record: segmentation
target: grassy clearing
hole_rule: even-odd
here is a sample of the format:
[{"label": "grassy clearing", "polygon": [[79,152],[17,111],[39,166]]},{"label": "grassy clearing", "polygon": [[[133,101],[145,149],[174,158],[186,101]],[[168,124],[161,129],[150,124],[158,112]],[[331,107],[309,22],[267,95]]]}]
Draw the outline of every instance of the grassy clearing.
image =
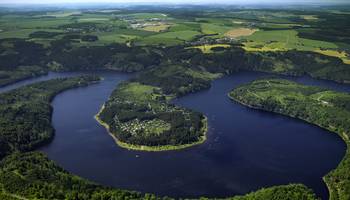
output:
[{"label": "grassy clearing", "polygon": [[168,18],[166,14],[160,13],[135,13],[133,14],[128,14],[128,16],[133,17],[135,19],[151,19],[153,18],[164,19]]},{"label": "grassy clearing", "polygon": [[136,44],[139,45],[151,45],[149,46],[155,45],[159,45],[170,46],[183,44],[184,41],[174,38],[164,38],[150,37],[146,37],[141,39],[140,39],[136,41]]},{"label": "grassy clearing", "polygon": [[199,32],[195,31],[178,31],[176,32],[171,32],[163,33],[151,36],[149,37],[153,38],[157,38],[174,39],[184,40],[187,41],[193,39],[195,36],[200,34]]},{"label": "grassy clearing", "polygon": [[243,24],[247,23],[245,22],[247,21],[237,20],[232,20],[232,23],[240,25]]},{"label": "grassy clearing", "polygon": [[315,15],[301,15],[300,17],[303,19],[310,21],[316,20],[320,19]]},{"label": "grassy clearing", "polygon": [[63,17],[67,17],[73,15],[78,15],[82,13],[81,11],[61,11],[57,12],[50,12],[45,15],[42,16],[59,17],[57,18]]},{"label": "grassy clearing", "polygon": [[257,31],[258,31],[257,29],[243,28],[235,28],[237,29],[232,29],[225,33],[225,36],[232,38],[236,38],[244,36],[249,36],[256,32]]},{"label": "grassy clearing", "polygon": [[28,36],[32,33],[36,31],[36,29],[18,29],[20,30],[16,30],[6,31],[0,32],[0,38],[28,38]]},{"label": "grassy clearing", "polygon": [[350,64],[350,58],[348,54],[344,51],[330,50],[324,50],[319,49],[315,50],[315,52],[325,55],[339,58],[346,64]]},{"label": "grassy clearing", "polygon": [[200,32],[201,30],[200,24],[198,23],[188,22],[184,22],[186,23],[177,23],[170,27],[169,30],[169,31],[173,32],[182,31],[195,31]]},{"label": "grassy clearing", "polygon": [[224,44],[213,44],[211,45],[207,44],[209,45],[194,46],[189,48],[195,48],[199,49],[204,53],[210,53],[214,52],[212,50],[212,48],[219,47],[228,48],[232,45]]},{"label": "grassy clearing", "polygon": [[159,88],[152,86],[148,85],[144,85],[137,82],[132,82],[122,87],[120,87],[120,89],[118,92],[124,96],[127,96],[129,100],[140,102],[146,102],[151,99],[156,99],[157,95],[155,95],[153,91],[156,90],[160,89]]},{"label": "grassy clearing", "polygon": [[231,29],[231,27],[221,25],[206,23],[202,23],[201,25],[201,29],[202,33],[207,34],[215,34],[224,35],[224,33],[225,33]]},{"label": "grassy clearing", "polygon": [[56,28],[61,25],[72,23],[71,18],[25,18],[20,17],[16,18],[12,18],[7,20],[5,19],[0,19],[1,27],[5,30],[12,30],[29,29],[33,29],[52,28]]},{"label": "grassy clearing", "polygon": [[[63,31],[56,29],[50,29],[46,28],[42,29],[33,29],[29,28],[31,29],[17,29],[5,31],[0,32],[0,38],[28,38],[30,34],[36,32],[40,31],[49,32],[60,33]],[[53,37],[49,39],[58,39],[55,37]]]},{"label": "grassy clearing", "polygon": [[77,21],[82,22],[96,22],[107,21],[111,20],[108,18],[82,18]]},{"label": "grassy clearing", "polygon": [[247,40],[244,44],[244,49],[248,51],[284,51],[288,50],[295,49],[303,51],[312,51],[323,48],[326,49],[335,49],[338,47],[336,44],[329,42],[315,40],[300,38],[299,39],[297,31],[293,30],[276,30],[272,31],[259,31],[249,36],[243,38]]},{"label": "grassy clearing", "polygon": [[143,38],[138,41],[142,44],[149,45],[160,45],[158,44],[171,45],[181,44],[185,41],[188,41],[194,38],[195,36],[200,35],[200,33],[196,31],[179,31],[175,32],[171,32],[161,33]]},{"label": "grassy clearing", "polygon": [[109,32],[111,33],[100,33],[96,34],[99,38],[100,39],[96,42],[95,43],[109,44],[112,43],[126,43],[128,41],[138,38],[138,36],[132,35],[119,34],[114,32]]},{"label": "grassy clearing", "polygon": [[166,30],[172,25],[166,24],[161,24],[157,25],[152,25],[141,28],[146,31],[157,32],[161,32]]}]

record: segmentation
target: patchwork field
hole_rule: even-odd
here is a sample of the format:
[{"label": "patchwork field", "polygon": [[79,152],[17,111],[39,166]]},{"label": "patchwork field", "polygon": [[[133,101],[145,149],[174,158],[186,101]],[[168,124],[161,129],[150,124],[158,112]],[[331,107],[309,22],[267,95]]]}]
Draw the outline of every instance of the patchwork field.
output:
[{"label": "patchwork field", "polygon": [[236,29],[232,29],[224,34],[226,35],[225,36],[232,38],[238,38],[244,36],[249,36],[256,32],[257,31],[259,30],[256,29],[242,28],[238,28]]},{"label": "patchwork field", "polygon": [[162,24],[158,25],[152,25],[144,27],[143,30],[148,31],[157,32],[161,32],[166,30],[172,25],[165,24]]},{"label": "patchwork field", "polygon": [[338,46],[336,44],[329,42],[317,40],[306,39],[298,37],[298,32],[294,30],[276,30],[272,31],[260,31],[256,32],[250,36],[244,37],[247,41],[243,43],[244,47],[247,51],[284,51],[288,50],[295,49],[303,51],[313,51],[320,48],[325,49],[337,49]]}]

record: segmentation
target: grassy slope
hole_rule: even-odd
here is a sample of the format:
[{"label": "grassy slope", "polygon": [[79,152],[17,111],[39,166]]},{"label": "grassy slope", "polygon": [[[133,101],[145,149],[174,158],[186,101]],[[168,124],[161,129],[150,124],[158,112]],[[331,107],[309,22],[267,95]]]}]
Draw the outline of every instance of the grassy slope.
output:
[{"label": "grassy slope", "polygon": [[[285,80],[271,79],[266,80],[258,80],[246,85],[236,88],[228,95],[233,99],[243,104],[253,108],[266,110],[286,115],[304,120],[336,133],[341,136],[349,147],[350,142],[349,138],[350,130],[350,94],[331,91],[317,87],[306,86]],[[350,150],[348,149],[345,156],[338,167],[324,177],[324,179],[330,191],[330,199],[333,200],[339,199],[344,200],[350,199]]]},{"label": "grassy slope", "polygon": [[293,30],[275,30],[271,31],[258,31],[250,36],[244,37],[249,41],[245,43],[245,49],[249,51],[279,51],[295,49],[303,51],[313,51],[320,48],[331,49],[336,49],[337,45],[333,44],[333,43],[309,39],[299,38],[297,31]]},{"label": "grassy slope", "polygon": [[149,36],[142,39],[141,38],[141,43],[149,45],[159,44],[172,45],[181,44],[185,41],[188,41],[194,38],[195,36],[200,35],[200,33],[196,31],[186,30],[184,30],[182,31],[159,33],[155,35]]}]

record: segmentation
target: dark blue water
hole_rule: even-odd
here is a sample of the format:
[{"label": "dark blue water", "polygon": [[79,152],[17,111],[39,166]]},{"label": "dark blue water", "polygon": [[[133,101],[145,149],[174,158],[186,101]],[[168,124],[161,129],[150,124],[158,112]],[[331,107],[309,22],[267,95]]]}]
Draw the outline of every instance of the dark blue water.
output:
[{"label": "dark blue water", "polygon": [[[233,88],[261,77],[270,76],[263,73],[243,72],[214,81],[211,89],[177,99],[175,103],[201,112],[208,116],[209,126],[208,139],[205,144],[180,151],[151,153],[147,152],[130,151],[118,147],[107,133],[105,129],[96,122],[93,117],[118,83],[129,78],[129,75],[114,73],[98,73],[105,78],[102,82],[88,87],[69,90],[57,96],[52,103],[54,108],[53,117],[53,124],[56,130],[56,136],[52,143],[42,149],[52,159],[67,170],[78,175],[99,183],[116,187],[176,197],[197,197],[201,196],[216,197],[223,197],[246,193],[264,187],[292,183],[303,183],[312,188],[320,196],[324,198],[328,196],[327,189],[321,178],[335,167],[341,160],[345,152],[345,144],[337,135],[301,121],[274,114],[247,108],[229,100],[227,93]],[[350,91],[350,87],[327,81],[315,80],[307,77],[297,78],[284,77],[306,84],[327,87],[340,91]]]}]

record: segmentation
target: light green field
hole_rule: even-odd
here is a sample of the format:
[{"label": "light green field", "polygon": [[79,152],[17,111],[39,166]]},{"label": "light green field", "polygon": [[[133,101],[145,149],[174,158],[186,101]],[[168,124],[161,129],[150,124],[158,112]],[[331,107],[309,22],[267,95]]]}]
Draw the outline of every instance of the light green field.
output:
[{"label": "light green field", "polygon": [[111,43],[124,43],[131,40],[138,38],[138,36],[130,35],[120,34],[112,32],[110,33],[101,33],[95,34],[99,37],[99,41],[98,39],[97,43],[102,43],[106,44]]},{"label": "light green field", "polygon": [[161,24],[157,25],[152,25],[144,27],[143,30],[147,31],[156,32],[161,32],[166,30],[172,25],[166,24]]},{"label": "light green field", "polygon": [[257,31],[258,31],[258,29],[242,28],[235,28],[230,30],[225,33],[225,36],[231,38],[238,38],[251,35]]},{"label": "light green field", "polygon": [[219,17],[221,18],[211,17],[202,17],[200,18],[196,18],[195,21],[201,23],[216,24],[216,25],[225,26],[229,26],[233,25],[232,20],[232,18],[225,18]]},{"label": "light green field", "polygon": [[289,19],[294,18],[299,16],[288,12],[278,11],[280,12],[273,12],[262,10],[243,10],[241,11],[235,11],[231,13],[232,17],[235,18],[242,20],[250,20],[263,22],[276,23],[286,24],[289,23],[294,23]]},{"label": "light green field", "polygon": [[18,30],[6,31],[0,32],[0,38],[27,38],[31,33],[37,31],[34,29],[22,29]]},{"label": "light green field", "polygon": [[125,96],[134,101],[141,102],[146,102],[150,100],[150,99],[154,99],[158,96],[152,91],[159,89],[158,87],[154,87],[149,85],[144,85],[137,82],[132,82],[123,87],[121,87],[120,93],[121,93]]},{"label": "light green field", "polygon": [[10,20],[8,20],[0,19],[1,27],[5,27],[6,29],[4,30],[23,29],[27,29],[46,28],[56,28],[61,25],[72,23],[72,21],[68,18],[27,18],[29,19],[23,18],[14,18]]},{"label": "light green field", "polygon": [[212,53],[212,48],[219,47],[228,48],[231,46],[227,44],[214,44],[212,45],[208,45],[194,46],[189,48],[195,48],[199,49],[204,53]]},{"label": "light green field", "polygon": [[199,23],[195,23],[190,22],[186,23],[178,23],[174,25],[169,28],[169,32],[186,31],[199,31],[197,32],[201,31],[201,28]]},{"label": "light green field", "polygon": [[346,64],[349,64],[350,66],[350,57],[345,51],[329,50],[324,50],[318,49],[316,50],[315,51],[315,52],[325,55],[326,55],[339,58]]},{"label": "light green field", "polygon": [[50,16],[59,18],[62,17],[67,17],[73,15],[81,14],[83,12],[79,11],[61,11],[57,12],[49,12],[45,15],[42,16]]},{"label": "light green field", "polygon": [[200,33],[196,31],[179,31],[175,32],[171,32],[163,33],[151,36],[149,37],[154,38],[163,38],[172,39],[187,40],[185,41],[190,40],[197,35],[201,34]]},{"label": "light green field", "polygon": [[84,18],[77,20],[80,22],[97,22],[108,21],[111,19],[107,18]]},{"label": "light green field", "polygon": [[310,21],[318,20],[318,16],[314,15],[301,15],[300,17],[303,19]]},{"label": "light green field", "polygon": [[250,36],[243,37],[248,41],[244,42],[245,47],[244,48],[249,51],[283,51],[293,49],[301,50],[306,51],[311,51],[322,48],[329,49],[335,49],[339,47],[336,44],[328,42],[308,39],[298,38],[297,31],[293,30],[277,30],[275,31],[260,31],[256,32]]},{"label": "light green field", "polygon": [[149,19],[156,18],[163,19],[167,18],[167,15],[162,13],[136,13],[132,14],[128,14],[128,16],[131,16],[135,18],[136,19]]},{"label": "light green field", "polygon": [[171,45],[180,44],[184,42],[184,41],[188,41],[194,38],[195,36],[200,35],[200,32],[194,31],[178,31],[176,32],[170,32],[162,33],[158,34],[143,38],[140,42],[143,44],[154,45],[160,44]]},{"label": "light green field", "polygon": [[222,35],[231,29],[233,28],[231,27],[225,26],[213,24],[207,23],[202,23],[201,25],[201,29],[204,34],[217,34]]},{"label": "light green field", "polygon": [[136,41],[137,44],[142,46],[143,45],[163,45],[167,46],[178,45],[183,43],[184,42],[180,40],[175,38],[164,38],[150,37],[147,37],[137,40]]}]

